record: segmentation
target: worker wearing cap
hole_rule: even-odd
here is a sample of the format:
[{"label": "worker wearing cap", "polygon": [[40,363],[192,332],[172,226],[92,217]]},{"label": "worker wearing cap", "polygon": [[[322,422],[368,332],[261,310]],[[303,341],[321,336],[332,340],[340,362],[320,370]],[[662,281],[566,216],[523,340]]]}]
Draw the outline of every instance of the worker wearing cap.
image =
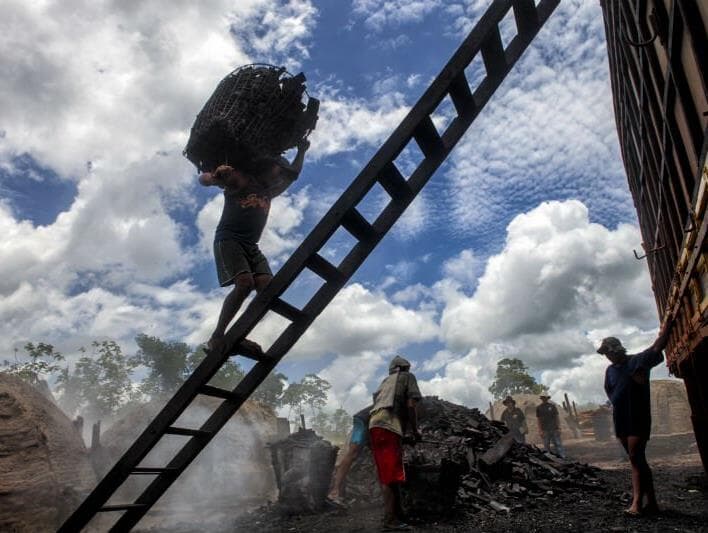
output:
[{"label": "worker wearing cap", "polygon": [[[668,342],[668,332],[665,328],[651,347],[637,355],[627,355],[626,350],[616,337],[608,337],[603,340],[597,352],[606,356],[611,363],[606,370],[605,383],[605,390],[613,408],[613,417],[615,433],[628,454],[632,468],[633,501],[625,513],[635,516],[644,513],[653,513],[659,511],[654,490],[652,472],[646,460],[645,451],[650,434],[651,425],[649,376],[651,369],[663,361],[662,351]],[[647,505],[642,509],[643,498],[646,497]]]},{"label": "worker wearing cap", "polygon": [[[553,403],[549,402],[550,396],[546,394],[539,395],[541,402],[536,409],[536,415],[539,429],[544,445],[544,449],[548,452],[552,452],[565,459],[565,453],[561,438],[561,432],[559,412],[557,408]],[[551,444],[554,449],[551,449]]]},{"label": "worker wearing cap", "polygon": [[385,508],[383,530],[388,531],[400,531],[410,529],[400,518],[400,484],[406,480],[403,464],[403,453],[402,444],[404,436],[414,441],[421,439],[417,427],[416,405],[421,398],[416,378],[410,371],[410,362],[400,356],[396,356],[390,364],[388,377],[383,380],[377,391],[373,395],[374,403],[369,424],[371,446],[378,473]]},{"label": "worker wearing cap", "polygon": [[511,396],[507,396],[502,402],[506,407],[502,413],[501,420],[507,427],[515,440],[521,443],[525,443],[525,436],[528,432],[526,420],[523,411],[516,406],[516,402]]}]

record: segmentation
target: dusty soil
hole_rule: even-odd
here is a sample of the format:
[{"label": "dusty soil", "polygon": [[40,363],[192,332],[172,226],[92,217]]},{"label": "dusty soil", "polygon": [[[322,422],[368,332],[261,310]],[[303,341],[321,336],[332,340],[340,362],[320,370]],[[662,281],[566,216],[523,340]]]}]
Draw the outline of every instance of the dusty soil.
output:
[{"label": "dusty soil", "polygon": [[[435,523],[414,523],[414,531],[422,533],[435,532],[486,532],[553,533],[569,531],[580,532],[708,532],[708,485],[691,435],[676,435],[668,437],[652,439],[649,450],[662,512],[659,516],[636,518],[626,517],[623,513],[629,502],[631,489],[628,464],[614,442],[599,443],[589,440],[568,443],[569,452],[573,459],[591,462],[602,468],[598,475],[603,489],[592,491],[578,489],[562,493],[557,492],[532,501],[528,500],[508,513],[499,513],[486,509],[481,511],[461,507],[454,515]],[[224,528],[223,532],[252,531],[273,533],[288,532],[367,532],[380,530],[381,509],[378,505],[325,512],[317,515],[288,517],[258,512],[241,517],[233,525]]]},{"label": "dusty soil", "polygon": [[[572,459],[592,462],[603,469],[597,474],[602,486],[597,490],[572,489],[566,492],[555,492],[534,500],[522,501],[508,513],[497,513],[486,507],[482,511],[466,506],[437,522],[413,523],[413,531],[421,533],[444,532],[520,533],[597,532],[708,532],[708,484],[690,435],[676,435],[664,438],[652,438],[649,450],[662,512],[659,516],[636,518],[627,517],[622,513],[630,501],[630,468],[614,442],[598,443],[588,439],[566,443]],[[283,516],[274,507],[258,509],[227,521],[203,520],[199,531],[221,533],[232,533],[244,531],[251,533],[324,533],[369,532],[380,531],[382,508],[378,505],[367,505],[341,510],[333,510],[313,515]],[[194,524],[183,523],[169,529],[150,527],[138,531],[181,533],[196,531]],[[252,508],[233,504],[232,513]]]}]

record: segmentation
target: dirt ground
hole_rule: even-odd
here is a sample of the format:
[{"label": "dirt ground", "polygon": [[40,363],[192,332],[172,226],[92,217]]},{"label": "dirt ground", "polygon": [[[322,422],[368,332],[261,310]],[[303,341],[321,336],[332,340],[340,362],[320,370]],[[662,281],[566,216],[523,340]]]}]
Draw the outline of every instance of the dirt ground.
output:
[{"label": "dirt ground", "polygon": [[[590,440],[568,443],[568,451],[573,459],[594,463],[602,468],[598,475],[602,485],[602,490],[592,491],[575,490],[563,493],[557,492],[538,499],[522,501],[508,513],[497,513],[491,510],[475,512],[463,508],[439,523],[413,523],[414,531],[422,533],[435,532],[529,532],[660,532],[708,532],[708,489],[698,454],[694,450],[691,437],[678,435],[664,438],[653,438],[649,450],[662,512],[659,516],[638,518],[626,517],[623,513],[629,502],[631,489],[628,466],[615,442],[599,443]],[[331,511],[316,515],[286,517],[256,513],[242,517],[223,531],[317,533],[334,532],[367,532],[380,530],[381,507],[374,506]]]}]

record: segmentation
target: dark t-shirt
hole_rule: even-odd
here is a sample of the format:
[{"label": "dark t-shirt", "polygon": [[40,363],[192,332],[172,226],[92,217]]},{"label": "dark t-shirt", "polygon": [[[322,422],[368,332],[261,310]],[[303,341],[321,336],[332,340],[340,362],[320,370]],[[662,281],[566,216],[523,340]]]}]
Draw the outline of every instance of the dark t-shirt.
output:
[{"label": "dark t-shirt", "polygon": [[510,408],[507,407],[502,413],[501,417],[501,421],[508,427],[510,431],[520,433],[525,421],[525,416],[523,412],[520,408],[516,407]]},{"label": "dark t-shirt", "polygon": [[255,244],[259,242],[268,217],[271,201],[271,197],[268,190],[255,184],[245,189],[225,188],[224,193],[224,205],[223,212],[215,233],[215,242],[233,240]]},{"label": "dark t-shirt", "polygon": [[[630,355],[624,363],[609,365],[606,371],[605,382],[605,389],[613,407],[613,415],[616,437],[638,436],[645,438],[649,438],[651,426],[649,373],[651,369],[663,361],[663,354],[659,351],[650,348],[636,355]],[[640,380],[635,380],[632,376],[639,376]]]},{"label": "dark t-shirt", "polygon": [[541,431],[556,431],[560,429],[559,424],[559,412],[555,405],[548,402],[546,403],[542,403],[536,407],[536,414]]}]

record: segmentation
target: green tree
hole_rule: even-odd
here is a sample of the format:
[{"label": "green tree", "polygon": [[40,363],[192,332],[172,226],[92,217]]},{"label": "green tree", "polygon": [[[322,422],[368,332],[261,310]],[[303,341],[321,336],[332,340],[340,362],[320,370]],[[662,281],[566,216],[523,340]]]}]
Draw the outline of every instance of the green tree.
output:
[{"label": "green tree", "polygon": [[327,413],[324,410],[320,409],[311,417],[310,422],[310,427],[316,431],[319,434],[328,438],[329,438],[332,432],[332,425],[331,416]]},{"label": "green tree", "polygon": [[[220,369],[209,382],[210,385],[221,388],[230,390],[234,389],[245,375],[243,369],[235,362],[228,359]],[[186,359],[186,366],[183,372],[185,378],[193,372],[199,365],[206,355],[203,348],[199,347],[192,352]]]},{"label": "green tree", "polygon": [[315,374],[306,374],[299,383],[291,383],[283,393],[282,398],[282,404],[287,405],[299,415],[304,415],[304,408],[309,406],[312,417],[316,416],[318,410],[325,406],[328,398],[328,391],[331,387],[329,382]]},{"label": "green tree", "polygon": [[94,341],[92,345],[94,352],[92,356],[86,355],[86,349],[79,350],[84,354],[78,360],[74,367],[74,372],[70,373],[67,369],[59,373],[57,387],[62,394],[61,403],[66,397],[66,404],[85,411],[88,417],[94,419],[102,419],[110,417],[126,404],[137,399],[138,395],[132,384],[131,375],[136,363],[124,355],[119,345],[113,341]]},{"label": "green tree", "polygon": [[352,422],[352,418],[350,414],[340,406],[333,414],[331,418],[332,422],[332,430],[336,435],[341,436],[341,440],[343,441],[351,426]]},{"label": "green tree", "polygon": [[255,391],[251,398],[273,408],[281,407],[283,404],[283,395],[286,384],[288,380],[287,376],[281,373],[270,373]]},{"label": "green tree", "polygon": [[141,383],[140,388],[142,393],[152,397],[168,395],[175,391],[184,381],[188,375],[189,367],[189,356],[192,351],[188,345],[182,342],[164,341],[157,337],[140,334],[134,339],[140,349],[131,359],[135,366],[143,366],[148,369],[148,373]]},{"label": "green tree", "polygon": [[350,415],[345,410],[340,407],[331,414],[322,409],[318,409],[314,415],[310,419],[310,425],[316,432],[332,442],[339,443],[344,443],[352,424]]},{"label": "green tree", "polygon": [[508,395],[521,394],[527,393],[532,394],[540,394],[549,390],[546,386],[538,383],[528,372],[528,368],[520,359],[514,358],[506,358],[498,361],[495,378],[492,384],[488,389],[495,399],[501,399]]},{"label": "green tree", "polygon": [[50,375],[60,370],[60,366],[56,363],[65,359],[61,354],[55,350],[53,345],[40,342],[36,344],[29,342],[25,344],[24,349],[29,360],[22,362],[16,361],[13,363],[7,360],[3,361],[3,367],[0,371],[17,376],[31,384],[36,385],[45,377]]}]

